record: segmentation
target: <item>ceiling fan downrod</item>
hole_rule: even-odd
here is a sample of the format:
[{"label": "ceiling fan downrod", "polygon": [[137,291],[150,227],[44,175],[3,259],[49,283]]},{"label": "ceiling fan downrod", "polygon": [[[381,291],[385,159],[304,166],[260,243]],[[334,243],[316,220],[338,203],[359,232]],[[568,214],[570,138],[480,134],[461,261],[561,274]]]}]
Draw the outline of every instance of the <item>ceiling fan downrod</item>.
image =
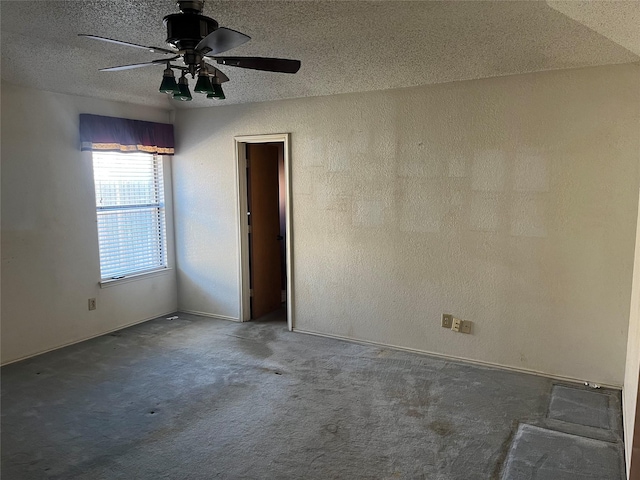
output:
[{"label": "ceiling fan downrod", "polygon": [[202,12],[204,4],[204,0],[177,0],[177,5],[180,10],[184,13],[192,13],[199,14]]}]

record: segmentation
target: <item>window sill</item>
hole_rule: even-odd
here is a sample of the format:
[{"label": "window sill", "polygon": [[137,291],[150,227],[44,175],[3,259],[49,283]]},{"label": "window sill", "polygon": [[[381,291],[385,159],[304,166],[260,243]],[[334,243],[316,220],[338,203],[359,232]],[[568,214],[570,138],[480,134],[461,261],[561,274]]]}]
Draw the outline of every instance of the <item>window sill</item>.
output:
[{"label": "window sill", "polygon": [[154,270],[141,273],[128,275],[121,278],[101,280],[99,283],[100,288],[107,288],[118,285],[131,282],[147,279],[147,278],[165,275],[173,268],[170,267]]}]

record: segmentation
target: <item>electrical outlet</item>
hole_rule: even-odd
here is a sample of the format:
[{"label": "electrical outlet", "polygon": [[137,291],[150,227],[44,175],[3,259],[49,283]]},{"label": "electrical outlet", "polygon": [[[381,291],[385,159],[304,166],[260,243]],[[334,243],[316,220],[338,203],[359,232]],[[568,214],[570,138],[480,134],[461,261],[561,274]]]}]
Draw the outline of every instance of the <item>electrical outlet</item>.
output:
[{"label": "electrical outlet", "polygon": [[92,298],[88,299],[88,310],[96,310],[96,300],[95,298]]},{"label": "electrical outlet", "polygon": [[441,325],[442,327],[450,329],[452,325],[453,315],[449,314],[442,314]]},{"label": "electrical outlet", "polygon": [[459,332],[461,327],[461,320],[453,317],[452,322],[451,330],[455,332]]},{"label": "electrical outlet", "polygon": [[470,321],[464,321],[464,319],[461,323],[460,330],[461,333],[470,334],[471,334],[472,324],[472,322]]}]

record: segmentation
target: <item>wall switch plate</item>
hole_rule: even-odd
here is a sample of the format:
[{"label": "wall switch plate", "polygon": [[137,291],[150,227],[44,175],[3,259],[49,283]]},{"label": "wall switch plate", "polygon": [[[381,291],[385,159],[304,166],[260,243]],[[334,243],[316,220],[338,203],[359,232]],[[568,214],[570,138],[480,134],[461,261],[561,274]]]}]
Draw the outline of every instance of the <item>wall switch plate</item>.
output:
[{"label": "wall switch plate", "polygon": [[460,330],[461,333],[470,334],[471,334],[472,324],[472,322],[470,321],[461,321]]},{"label": "wall switch plate", "polygon": [[96,310],[96,300],[95,298],[92,298],[88,299],[88,310]]},{"label": "wall switch plate", "polygon": [[461,320],[453,317],[452,322],[451,330],[455,332],[459,332],[461,327]]},{"label": "wall switch plate", "polygon": [[451,329],[453,319],[453,315],[449,314],[442,314],[441,325],[442,327]]}]

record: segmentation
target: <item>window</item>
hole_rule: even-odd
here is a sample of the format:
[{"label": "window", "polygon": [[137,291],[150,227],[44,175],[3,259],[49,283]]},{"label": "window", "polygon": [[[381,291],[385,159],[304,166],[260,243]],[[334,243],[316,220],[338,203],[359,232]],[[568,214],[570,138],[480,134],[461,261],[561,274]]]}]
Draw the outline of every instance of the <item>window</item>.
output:
[{"label": "window", "polygon": [[100,258],[101,280],[116,279],[135,274],[166,268],[167,260],[162,162],[156,155],[143,153],[129,153],[93,152],[93,162]]}]

